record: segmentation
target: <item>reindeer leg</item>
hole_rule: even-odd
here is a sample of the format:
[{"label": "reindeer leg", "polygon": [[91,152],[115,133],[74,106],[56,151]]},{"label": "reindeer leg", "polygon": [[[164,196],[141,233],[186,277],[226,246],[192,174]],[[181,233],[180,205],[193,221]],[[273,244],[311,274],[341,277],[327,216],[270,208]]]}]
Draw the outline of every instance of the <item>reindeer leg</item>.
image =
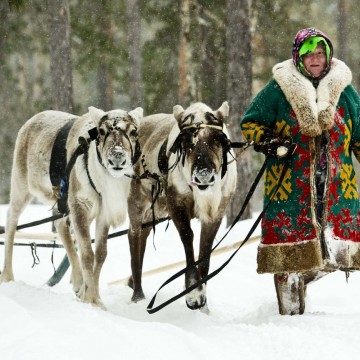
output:
[{"label": "reindeer leg", "polygon": [[132,275],[129,280],[128,285],[133,289],[133,293],[131,301],[136,302],[145,299],[145,295],[144,295],[141,282],[142,282],[142,271],[143,261],[146,245],[147,238],[152,228],[141,228],[141,222],[136,224],[136,226],[131,226],[128,234],[130,250],[131,258],[131,265]]},{"label": "reindeer leg", "polygon": [[202,223],[201,229],[201,233],[199,253],[199,259],[206,259],[199,264],[199,272],[202,279],[208,274],[210,263],[210,255],[214,240],[220,226],[222,220],[221,218],[211,223]]},{"label": "reindeer leg", "polygon": [[[190,267],[185,274],[185,287],[187,288],[200,280],[198,269],[194,266],[195,260],[193,241],[194,235],[190,223],[190,219],[185,207],[178,206],[174,207],[173,203],[169,209],[170,215],[178,231],[184,247],[187,267]],[[195,289],[186,295],[186,303],[189,309],[195,310],[204,306],[206,302],[206,298],[204,294],[204,286],[200,285],[197,289]],[[180,200],[178,204],[181,204]]]},{"label": "reindeer leg", "polygon": [[79,249],[83,275],[83,283],[77,295],[82,302],[97,304],[100,300],[96,288],[94,276],[94,253],[91,246],[90,226],[90,222],[86,208],[78,205],[70,209],[71,219]]},{"label": "reindeer leg", "polygon": [[128,199],[128,214],[130,221],[130,226],[128,236],[131,260],[131,270],[132,274],[128,281],[128,286],[133,289],[131,301],[136,302],[145,299],[145,296],[142,287],[142,272],[143,260],[146,247],[147,237],[151,231],[151,227],[142,228],[142,223],[146,221],[145,209],[151,206],[151,203],[142,192],[142,186],[140,181],[133,181],[131,184],[131,188],[130,195]]},{"label": "reindeer leg", "polygon": [[62,241],[68,256],[71,267],[71,281],[74,292],[78,293],[83,282],[82,273],[79,258],[75,246],[74,242],[71,236],[70,230],[70,226],[68,223],[68,219],[61,219],[56,221],[55,225]]},{"label": "reindeer leg", "polygon": [[[201,261],[198,266],[200,277],[201,280],[208,275],[210,264],[210,259],[211,251],[215,237],[217,233],[221,223],[221,218],[220,218],[212,223],[202,223],[201,230],[200,244],[199,251],[199,258]],[[203,294],[206,303],[206,283],[203,283]],[[204,307],[204,312],[208,312],[207,306],[204,302],[205,309]]]},{"label": "reindeer leg", "polygon": [[101,307],[105,308],[100,299],[99,286],[99,280],[102,267],[107,256],[107,239],[110,226],[103,220],[97,219],[96,224],[96,233],[95,240],[96,238],[95,247],[95,253],[94,272],[94,276],[95,288],[98,299],[97,305],[101,306]]},{"label": "reindeer leg", "polygon": [[19,218],[24,209],[31,199],[31,195],[27,190],[27,186],[25,183],[25,179],[22,179],[22,177],[15,177],[18,175],[13,173],[12,177],[16,179],[12,184],[12,187],[9,207],[7,215],[7,219],[5,231],[5,255],[3,271],[0,277],[0,282],[4,282],[13,281],[14,279],[12,263],[13,261],[13,253],[14,239]]}]

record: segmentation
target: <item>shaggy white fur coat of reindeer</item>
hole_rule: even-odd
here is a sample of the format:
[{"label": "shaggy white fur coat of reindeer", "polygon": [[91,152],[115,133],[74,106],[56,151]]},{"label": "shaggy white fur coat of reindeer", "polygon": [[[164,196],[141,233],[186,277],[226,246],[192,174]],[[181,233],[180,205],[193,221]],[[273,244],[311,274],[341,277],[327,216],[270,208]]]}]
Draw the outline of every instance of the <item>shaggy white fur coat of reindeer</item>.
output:
[{"label": "shaggy white fur coat of reindeer", "polygon": [[[195,103],[185,110],[178,104],[173,109],[173,114],[158,114],[144,117],[139,133],[139,138],[142,150],[142,161],[135,166],[137,176],[146,170],[150,173],[161,174],[162,190],[154,203],[152,188],[156,183],[152,178],[132,181],[131,194],[129,198],[129,215],[130,221],[129,238],[132,262],[132,275],[128,283],[134,290],[132,300],[137,301],[144,298],[141,282],[142,267],[147,238],[151,230],[140,225],[152,221],[153,213],[157,219],[169,214],[178,231],[184,247],[187,265],[191,266],[195,261],[193,242],[194,235],[191,226],[191,219],[196,218],[200,220],[201,228],[199,258],[207,259],[200,263],[198,267],[192,267],[185,273],[185,284],[187,288],[206,276],[209,270],[210,254],[213,242],[222,220],[227,206],[235,190],[237,177],[236,162],[229,146],[230,142],[225,124],[229,111],[228,103],[224,102],[219,109],[214,111],[203,103]],[[201,285],[186,296],[186,303],[189,308],[196,309],[204,307],[206,303],[205,285]],[[165,175],[160,168],[161,162],[166,164]]]},{"label": "shaggy white fur coat of reindeer", "polygon": [[[15,147],[11,180],[10,204],[7,217],[5,243],[5,259],[3,271],[0,277],[1,282],[14,280],[12,264],[14,237],[19,216],[34,196],[43,203],[54,205],[58,199],[60,193],[51,184],[49,171],[50,159],[54,142],[61,128],[70,121],[74,120],[66,141],[67,163],[78,147],[80,138],[85,139],[88,145],[87,151],[78,157],[70,173],[68,181],[68,206],[70,215],[56,221],[55,225],[66,249],[72,268],[71,282],[75,293],[82,301],[102,306],[99,291],[99,278],[101,269],[107,254],[107,237],[110,226],[117,226],[125,221],[127,214],[127,199],[130,189],[131,176],[133,172],[134,154],[137,142],[137,129],[143,117],[143,108],[138,108],[129,112],[121,110],[103,111],[90,106],[88,113],[79,117],[59,111],[44,111],[29,119],[19,131]],[[95,252],[91,247],[90,223],[96,219]],[[79,260],[71,234],[71,229],[74,233],[80,256]],[[88,130],[95,130],[96,138],[90,139]]]}]

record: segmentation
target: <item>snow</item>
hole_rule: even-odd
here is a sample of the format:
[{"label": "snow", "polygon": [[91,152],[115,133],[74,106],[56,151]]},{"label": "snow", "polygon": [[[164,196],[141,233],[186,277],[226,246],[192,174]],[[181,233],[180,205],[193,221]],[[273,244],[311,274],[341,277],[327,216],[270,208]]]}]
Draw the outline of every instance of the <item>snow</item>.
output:
[{"label": "snow", "polygon": [[[305,314],[301,316],[279,316],[272,275],[257,275],[256,270],[256,242],[243,247],[225,269],[208,283],[207,296],[210,314],[188,310],[183,297],[153,315],[148,314],[146,308],[150,300],[161,284],[180,268],[167,270],[143,278],[144,291],[148,299],[135,304],[130,302],[131,290],[123,284],[109,285],[113,281],[126,278],[130,272],[130,263],[127,236],[109,239],[109,253],[100,278],[102,299],[106,307],[106,311],[78,301],[72,293],[68,271],[61,282],[52,288],[44,285],[53,272],[51,260],[52,249],[46,248],[36,249],[41,263],[32,268],[33,262],[29,246],[16,246],[14,250],[14,274],[17,281],[0,285],[0,360],[36,360],[49,359],[74,360],[123,359],[127,360],[204,359],[278,359],[328,359],[357,358],[360,348],[358,331],[360,320],[360,273],[352,273],[347,284],[344,273],[339,272],[326,276],[308,288]],[[154,238],[149,237],[144,266],[145,271],[183,260],[183,248],[171,221],[166,232],[166,222],[157,226]],[[227,246],[244,238],[253,221],[247,220],[238,223],[219,247]],[[45,218],[51,214],[46,206],[32,205],[26,210],[19,223]],[[183,290],[183,277],[159,291],[156,305]],[[211,270],[218,268],[233,252],[229,251],[212,257]],[[54,249],[54,266],[59,264],[66,252],[62,249]],[[51,225],[47,224],[26,230],[36,233],[49,231]],[[0,225],[4,225],[6,206],[0,206]],[[226,231],[224,224],[219,231],[218,241]],[[3,265],[3,246],[0,251],[0,264]],[[195,234],[199,232],[198,222],[194,221]]]}]

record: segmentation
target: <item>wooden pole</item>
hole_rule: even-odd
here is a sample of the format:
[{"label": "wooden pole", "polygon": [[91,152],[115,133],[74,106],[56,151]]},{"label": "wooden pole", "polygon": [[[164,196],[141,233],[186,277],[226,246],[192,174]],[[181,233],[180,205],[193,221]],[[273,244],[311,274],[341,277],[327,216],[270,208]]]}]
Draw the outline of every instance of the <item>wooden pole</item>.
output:
[{"label": "wooden pole", "polygon": [[[146,271],[142,273],[142,277],[152,276],[153,275],[180,267],[186,266],[185,261],[181,261],[166,265]],[[235,249],[241,245],[242,241],[240,241],[233,244],[224,246],[216,249],[212,252],[211,256],[216,256]],[[109,286],[120,285],[127,285],[130,275],[126,277],[119,280],[116,280],[108,283]],[[246,244],[249,244],[260,240],[260,235],[252,237],[248,240]]]}]

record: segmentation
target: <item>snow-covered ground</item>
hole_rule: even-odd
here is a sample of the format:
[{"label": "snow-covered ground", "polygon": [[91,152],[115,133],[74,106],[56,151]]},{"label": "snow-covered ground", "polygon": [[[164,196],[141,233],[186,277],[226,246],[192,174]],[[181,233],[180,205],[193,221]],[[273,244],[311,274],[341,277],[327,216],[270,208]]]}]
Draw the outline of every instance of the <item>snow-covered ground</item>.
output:
[{"label": "snow-covered ground", "polygon": [[[274,359],[278,360],[297,359],[356,359],[360,352],[360,273],[351,274],[347,285],[344,273],[338,272],[325,277],[309,287],[305,314],[301,316],[279,316],[275,292],[271,275],[257,275],[256,270],[256,243],[244,246],[226,268],[208,283],[207,295],[210,314],[189,310],[186,306],[183,297],[157,313],[150,315],[146,310],[149,301],[161,284],[179,268],[144,277],[143,282],[147,300],[136,304],[130,303],[131,290],[123,284],[109,285],[113,281],[127,278],[130,270],[127,236],[109,239],[109,252],[101,278],[101,295],[107,311],[80,302],[74,297],[69,281],[69,270],[58,285],[51,288],[44,285],[53,272],[51,260],[52,249],[37,248],[40,264],[33,267],[33,258],[29,247],[15,247],[14,262],[14,274],[17,281],[0,285],[0,360],[83,360],[115,359],[119,360],[218,359]],[[155,238],[149,237],[144,267],[145,271],[183,260],[183,249],[172,223],[165,232],[166,223],[157,226]],[[19,223],[37,220],[51,215],[47,207],[33,205],[27,209]],[[224,245],[243,240],[252,221],[239,222],[224,241]],[[183,277],[159,292],[157,304],[168,299],[183,289]],[[230,255],[230,251],[213,257],[211,261],[212,269],[219,267]],[[64,255],[64,249],[54,249],[54,265],[59,264]],[[50,225],[41,225],[26,232],[48,232]],[[0,206],[0,225],[4,225],[6,206]],[[3,265],[3,246],[0,246],[0,265]],[[218,241],[226,230],[224,226],[219,231]],[[195,232],[198,233],[198,223],[193,221]]]}]

